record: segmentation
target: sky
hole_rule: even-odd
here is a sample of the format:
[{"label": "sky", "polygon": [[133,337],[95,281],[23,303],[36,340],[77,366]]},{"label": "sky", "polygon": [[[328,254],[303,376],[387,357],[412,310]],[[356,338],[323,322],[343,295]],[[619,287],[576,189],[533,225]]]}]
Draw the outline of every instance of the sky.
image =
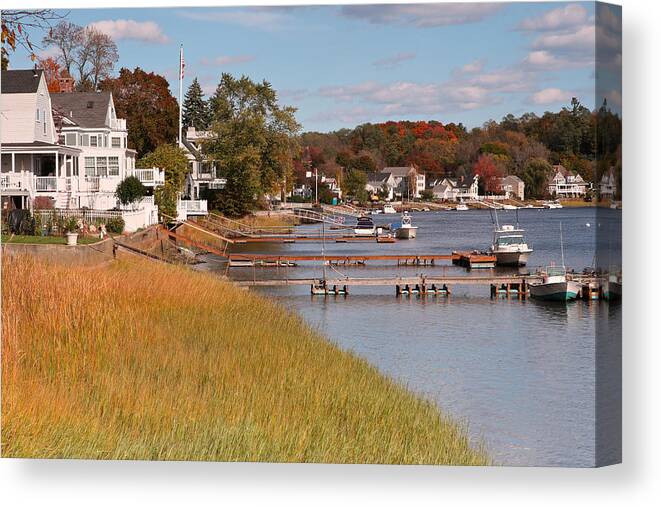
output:
[{"label": "sky", "polygon": [[[82,26],[91,25],[113,36],[121,55],[116,69],[139,67],[165,75],[175,97],[178,93],[179,46],[183,43],[185,66],[184,91],[196,76],[207,95],[212,94],[223,71],[273,83],[281,103],[298,108],[296,116],[304,131],[328,131],[388,120],[433,120],[460,123],[472,128],[510,113],[518,116],[526,112],[557,111],[575,97],[592,109],[605,95],[613,109],[621,107],[617,66],[621,64],[621,47],[599,53],[609,61],[603,67],[608,83],[595,98],[595,31],[600,36],[594,20],[611,18],[596,12],[593,2],[543,3],[474,3],[305,6],[297,7],[82,9],[67,11],[69,20]],[[11,68],[31,67],[27,55],[18,53],[11,58]],[[613,38],[610,32],[603,36],[604,48]],[[606,28],[617,32],[617,17]],[[46,56],[53,50],[45,49],[37,52]]]}]

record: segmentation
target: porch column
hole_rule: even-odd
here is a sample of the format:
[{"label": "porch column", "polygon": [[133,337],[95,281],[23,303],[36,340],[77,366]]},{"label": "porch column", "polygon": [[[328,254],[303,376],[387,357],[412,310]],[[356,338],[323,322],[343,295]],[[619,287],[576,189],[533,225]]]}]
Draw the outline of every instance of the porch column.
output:
[{"label": "porch column", "polygon": [[15,152],[12,152],[11,155],[11,172],[14,173],[15,173]]},{"label": "porch column", "polygon": [[56,177],[60,177],[61,175],[59,161],[59,153],[56,152],[55,155],[55,173]]}]

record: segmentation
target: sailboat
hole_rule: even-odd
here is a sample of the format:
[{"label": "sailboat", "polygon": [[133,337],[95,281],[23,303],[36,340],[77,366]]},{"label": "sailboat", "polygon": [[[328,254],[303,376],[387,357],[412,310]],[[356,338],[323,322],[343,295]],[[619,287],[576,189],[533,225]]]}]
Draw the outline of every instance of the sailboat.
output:
[{"label": "sailboat", "polygon": [[543,300],[556,301],[567,301],[576,299],[581,286],[576,282],[568,278],[564,260],[564,249],[562,235],[562,223],[560,226],[560,240],[561,248],[562,266],[549,266],[540,271],[542,278],[539,282],[530,282],[529,287],[531,297]]}]

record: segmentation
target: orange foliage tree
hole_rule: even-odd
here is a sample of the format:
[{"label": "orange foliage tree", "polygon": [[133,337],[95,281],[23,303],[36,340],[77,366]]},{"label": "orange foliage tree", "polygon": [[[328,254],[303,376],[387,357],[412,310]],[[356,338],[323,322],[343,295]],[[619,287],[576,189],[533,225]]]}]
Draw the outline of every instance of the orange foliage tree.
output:
[{"label": "orange foliage tree", "polygon": [[492,156],[488,154],[484,154],[479,156],[479,157],[473,168],[475,174],[479,175],[480,179],[485,191],[489,193],[498,193],[500,190],[500,180],[503,175],[503,170],[495,162]]},{"label": "orange foliage tree", "polygon": [[61,69],[59,64],[51,57],[44,59],[39,59],[39,66],[43,69],[46,82],[50,93],[58,93],[61,91],[60,86]]}]

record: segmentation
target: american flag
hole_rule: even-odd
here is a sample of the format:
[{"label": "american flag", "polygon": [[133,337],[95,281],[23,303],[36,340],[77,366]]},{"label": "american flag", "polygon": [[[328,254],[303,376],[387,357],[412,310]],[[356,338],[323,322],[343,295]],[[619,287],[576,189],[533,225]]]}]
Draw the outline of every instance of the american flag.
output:
[{"label": "american flag", "polygon": [[182,79],[183,81],[184,75],[184,71],[185,65],[183,53],[183,46],[181,46],[180,51],[180,79]]}]

